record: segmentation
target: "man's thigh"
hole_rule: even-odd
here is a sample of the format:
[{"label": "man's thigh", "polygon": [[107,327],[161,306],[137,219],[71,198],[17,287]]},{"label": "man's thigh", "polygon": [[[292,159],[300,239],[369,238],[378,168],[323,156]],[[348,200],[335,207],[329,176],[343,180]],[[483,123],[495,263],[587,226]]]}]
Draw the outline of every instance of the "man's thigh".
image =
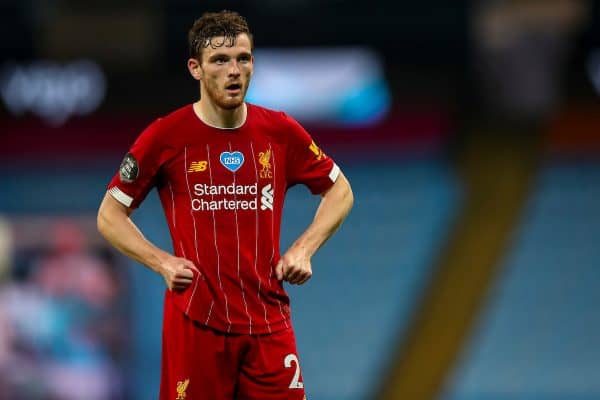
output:
[{"label": "man's thigh", "polygon": [[293,329],[289,328],[273,334],[251,337],[251,343],[241,366],[237,400],[301,400],[305,399],[304,387]]},{"label": "man's thigh", "polygon": [[163,326],[163,335],[161,373],[160,400],[232,400],[238,375],[236,355],[228,348],[226,336],[195,323],[184,315],[179,309],[172,307],[165,307]]}]

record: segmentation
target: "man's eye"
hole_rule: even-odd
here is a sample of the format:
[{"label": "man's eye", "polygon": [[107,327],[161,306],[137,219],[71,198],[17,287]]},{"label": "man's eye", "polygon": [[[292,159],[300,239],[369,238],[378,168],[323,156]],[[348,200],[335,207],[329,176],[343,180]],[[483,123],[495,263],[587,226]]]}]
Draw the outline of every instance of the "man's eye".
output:
[{"label": "man's eye", "polygon": [[221,57],[222,58],[219,58],[215,59],[215,63],[218,64],[224,64],[226,61],[226,59]]},{"label": "man's eye", "polygon": [[251,58],[248,56],[241,56],[239,59],[240,62],[249,62]]}]

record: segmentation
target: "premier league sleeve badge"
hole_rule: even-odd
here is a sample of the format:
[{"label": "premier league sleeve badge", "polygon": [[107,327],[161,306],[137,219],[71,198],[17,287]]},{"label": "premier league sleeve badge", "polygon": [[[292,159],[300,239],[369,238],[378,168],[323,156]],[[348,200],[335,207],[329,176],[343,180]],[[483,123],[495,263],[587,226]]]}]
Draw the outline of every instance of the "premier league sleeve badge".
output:
[{"label": "premier league sleeve badge", "polygon": [[139,172],[139,168],[138,163],[134,156],[130,153],[127,153],[124,158],[120,166],[119,173],[120,180],[125,183],[130,183],[134,181],[138,176]]}]

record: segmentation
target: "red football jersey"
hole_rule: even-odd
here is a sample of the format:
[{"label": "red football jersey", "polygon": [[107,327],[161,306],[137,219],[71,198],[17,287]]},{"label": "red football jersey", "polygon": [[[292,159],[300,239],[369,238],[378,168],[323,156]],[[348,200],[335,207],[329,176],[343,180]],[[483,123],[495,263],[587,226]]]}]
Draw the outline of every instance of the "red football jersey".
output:
[{"label": "red football jersey", "polygon": [[298,123],[286,114],[247,104],[247,117],[242,126],[234,129],[222,129],[207,125],[196,116],[192,105],[185,106],[163,118],[159,118],[143,131],[131,148],[108,187],[109,193],[126,207],[137,208],[152,187],[156,186],[168,222],[175,255],[191,260],[202,273],[202,277],[195,276],[191,286],[182,292],[167,291],[167,306],[176,305],[194,320],[220,331],[233,333],[258,334],[274,332],[289,326],[289,299],[273,271],[280,257],[280,225],[285,194],[288,188],[299,183],[305,184],[314,194],[322,193],[334,184],[340,170],[333,161],[318,148],[309,135]]}]

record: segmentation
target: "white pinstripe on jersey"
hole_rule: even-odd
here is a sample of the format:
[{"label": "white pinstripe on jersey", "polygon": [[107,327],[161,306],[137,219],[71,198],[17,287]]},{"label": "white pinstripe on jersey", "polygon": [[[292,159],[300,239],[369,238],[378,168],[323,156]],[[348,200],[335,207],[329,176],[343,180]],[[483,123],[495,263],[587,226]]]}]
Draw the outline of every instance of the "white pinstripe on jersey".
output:
[{"label": "white pinstripe on jersey", "polygon": [[[261,297],[260,293],[262,280],[259,273],[257,269],[258,253],[258,246],[259,224],[259,220],[258,209],[255,209],[255,216],[255,252],[254,267],[256,275],[258,279],[258,283],[257,296],[263,307],[264,311],[264,317],[270,334],[271,330],[270,324],[268,320],[267,313],[267,309],[264,302]],[[256,181],[258,183],[259,180],[258,175],[258,171],[256,163],[256,154],[253,146],[253,142],[250,142],[251,149]]]},{"label": "white pinstripe on jersey", "polygon": [[[228,301],[227,296],[222,284],[220,273],[220,255],[217,242],[216,219],[214,210],[212,210],[213,229],[215,250],[217,259],[217,274],[220,288],[223,294],[225,302],[226,316],[228,323],[228,332],[230,332],[232,323],[230,319],[228,305]],[[211,187],[213,184],[213,178],[210,157],[210,148],[208,144],[206,145],[207,153],[208,167],[210,179]],[[211,195],[211,199],[214,200],[214,195]]]},{"label": "white pinstripe on jersey", "polygon": [[211,304],[207,318],[205,322],[206,326],[207,325],[210,319],[212,312],[212,311],[214,304],[214,299],[211,303]]},{"label": "white pinstripe on jersey", "polygon": [[[194,243],[196,254],[196,261],[199,266],[199,256],[197,244],[197,231],[196,226],[195,217],[191,208],[190,209],[190,214],[192,218],[193,225],[194,231]],[[190,199],[191,204],[192,199],[188,176],[186,167],[187,165],[187,145],[184,149],[184,172],[186,179],[186,185],[187,189]],[[186,310],[186,314],[188,314],[194,296],[201,276],[196,276],[194,288],[187,305]]]},{"label": "white pinstripe on jersey", "polygon": [[[250,313],[248,312],[248,308],[245,296],[244,286],[243,281],[240,274],[240,246],[239,229],[237,208],[235,206],[234,210],[236,226],[237,252],[237,266],[238,276],[240,283],[240,287],[245,310],[249,320],[249,334],[252,334],[252,319]],[[236,173],[237,172],[233,171],[233,182],[234,188],[236,185]],[[230,141],[229,143],[229,151],[231,152],[233,151],[232,146]],[[237,203],[237,196],[234,192],[234,199]]]},{"label": "white pinstripe on jersey", "polygon": [[[172,203],[172,215],[173,227],[176,228],[176,211],[174,198],[174,194],[172,188],[171,182],[168,182]],[[186,258],[185,252],[181,238],[180,238],[179,242],[183,257]]]},{"label": "white pinstripe on jersey", "polygon": [[[176,230],[176,211],[173,192],[171,182],[168,182],[172,203],[172,216],[173,226]],[[194,288],[186,309],[186,314],[188,313],[191,305],[192,298],[193,298],[198,285],[200,279],[199,275],[196,280]],[[187,258],[184,248],[182,240],[180,238],[179,242],[183,258]],[[206,321],[208,323],[210,316],[210,310],[209,315]],[[184,162],[184,167],[186,163],[188,162]],[[188,194],[189,192],[189,185],[188,187]],[[211,312],[212,310],[212,304],[211,306]],[[186,177],[187,179],[187,174]]]},{"label": "white pinstripe on jersey", "polygon": [[[273,264],[273,260],[274,256],[276,239],[274,236],[274,211],[271,215],[271,231],[272,251],[271,260],[269,264],[271,269],[271,276],[270,283],[274,273]],[[272,148],[271,143],[269,143],[269,148],[271,151],[271,155],[273,162],[273,193],[276,193],[276,180],[277,182],[276,166],[275,153]],[[282,307],[281,303],[278,299],[279,308],[281,314],[284,319],[284,323],[287,329],[288,327],[289,329]]]},{"label": "white pinstripe on jersey", "polygon": [[171,183],[169,181],[168,183],[170,192],[172,203],[172,213],[173,227],[176,228],[176,216],[175,207],[174,196]]}]

